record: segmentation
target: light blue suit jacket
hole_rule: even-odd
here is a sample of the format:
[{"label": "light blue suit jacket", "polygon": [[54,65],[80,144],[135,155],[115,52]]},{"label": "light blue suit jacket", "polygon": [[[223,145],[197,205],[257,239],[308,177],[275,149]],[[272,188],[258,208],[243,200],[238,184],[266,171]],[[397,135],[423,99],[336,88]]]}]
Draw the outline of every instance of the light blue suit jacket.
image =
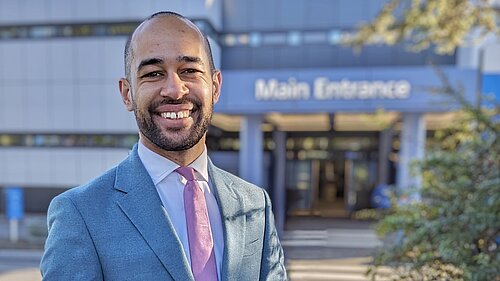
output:
[{"label": "light blue suit jacket", "polygon": [[[139,158],[136,145],[129,156],[121,163],[98,178],[84,185],[71,189],[53,199],[48,209],[48,220],[49,232],[41,265],[43,280],[174,280],[182,281],[194,279],[178,238],[162,204],[153,182]],[[213,184],[222,219],[224,234],[224,247],[221,280],[287,280],[283,252],[275,227],[269,197],[264,190],[216,167],[209,161],[209,175]]]}]

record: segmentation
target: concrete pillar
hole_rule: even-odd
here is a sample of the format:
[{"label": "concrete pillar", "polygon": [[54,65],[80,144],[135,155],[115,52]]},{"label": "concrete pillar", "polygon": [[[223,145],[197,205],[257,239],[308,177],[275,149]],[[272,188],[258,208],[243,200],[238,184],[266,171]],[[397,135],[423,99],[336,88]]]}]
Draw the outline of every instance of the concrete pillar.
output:
[{"label": "concrete pillar", "polygon": [[246,116],[243,116],[241,121],[240,136],[239,168],[240,177],[252,183],[262,187],[263,181],[263,138],[263,134],[261,130],[262,116],[258,115],[250,115]]},{"label": "concrete pillar", "polygon": [[[403,123],[400,140],[400,147],[396,183],[399,190],[403,192],[409,188],[421,187],[421,174],[411,169],[410,165],[411,165],[413,161],[423,159],[425,151],[425,142],[426,132],[424,116],[422,113],[405,113],[403,116]],[[410,200],[414,199],[416,200],[420,199],[420,195],[415,193],[410,195]]]},{"label": "concrete pillar", "polygon": [[277,130],[273,132],[273,140],[275,144],[274,152],[274,177],[272,197],[273,202],[273,209],[275,217],[275,222],[278,234],[281,238],[285,228],[286,212],[286,192],[285,183],[286,161],[286,132],[278,131]]}]

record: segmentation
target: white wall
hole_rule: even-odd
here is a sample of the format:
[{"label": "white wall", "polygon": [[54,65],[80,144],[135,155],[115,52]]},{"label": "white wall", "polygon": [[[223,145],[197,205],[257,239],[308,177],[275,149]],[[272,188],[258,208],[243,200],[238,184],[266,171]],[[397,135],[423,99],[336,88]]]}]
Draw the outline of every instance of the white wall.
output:
[{"label": "white wall", "polygon": [[88,181],[114,166],[128,156],[128,149],[112,149],[96,148],[88,149],[66,148],[0,148],[0,177],[1,185],[5,186],[46,187],[72,187]]},{"label": "white wall", "polygon": [[484,73],[496,73],[500,74],[500,40],[495,43],[492,43],[484,47],[484,62],[483,69]]},{"label": "white wall", "polygon": [[[482,69],[484,73],[500,73],[500,64],[498,63],[500,60],[500,37],[493,34],[490,34],[481,41],[479,43],[469,42],[463,46],[457,49],[457,66],[464,68],[471,68],[478,69],[482,63]],[[479,37],[479,29],[472,32],[474,36]],[[480,57],[482,52],[482,58]]]},{"label": "white wall", "polygon": [[143,19],[156,12],[165,10],[169,10],[177,12],[189,18],[206,18],[210,20],[216,29],[220,29],[222,25],[222,0],[143,0],[139,1],[135,0],[2,0],[0,3],[0,24],[16,24],[37,23],[49,21],[52,22],[77,22],[100,21],[127,20],[137,20]]},{"label": "white wall", "polygon": [[126,39],[119,37],[102,38],[57,39],[48,41],[20,40],[0,41],[0,73],[4,73],[0,78],[0,119],[0,132],[54,132],[93,133],[97,132],[118,133],[132,133],[136,131],[133,115],[126,110],[121,101],[118,89],[118,79],[123,76],[123,47]]}]

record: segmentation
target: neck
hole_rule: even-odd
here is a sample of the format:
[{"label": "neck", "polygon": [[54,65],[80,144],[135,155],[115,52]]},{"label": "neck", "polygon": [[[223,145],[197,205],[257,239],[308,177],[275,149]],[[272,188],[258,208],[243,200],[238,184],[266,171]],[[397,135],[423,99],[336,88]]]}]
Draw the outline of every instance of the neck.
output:
[{"label": "neck", "polygon": [[178,151],[170,151],[159,148],[159,147],[140,134],[140,140],[142,144],[152,151],[172,161],[181,166],[187,166],[190,164],[200,156],[205,148],[205,136],[202,137],[198,143],[191,148],[186,150]]}]

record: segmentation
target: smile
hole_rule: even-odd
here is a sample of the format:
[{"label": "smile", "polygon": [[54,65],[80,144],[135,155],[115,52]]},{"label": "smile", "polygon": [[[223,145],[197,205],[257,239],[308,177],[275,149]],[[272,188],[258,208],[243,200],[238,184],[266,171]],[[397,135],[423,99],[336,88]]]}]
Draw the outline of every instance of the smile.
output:
[{"label": "smile", "polygon": [[167,119],[181,119],[190,117],[190,111],[188,110],[184,111],[174,112],[161,112],[160,115],[162,118]]}]

